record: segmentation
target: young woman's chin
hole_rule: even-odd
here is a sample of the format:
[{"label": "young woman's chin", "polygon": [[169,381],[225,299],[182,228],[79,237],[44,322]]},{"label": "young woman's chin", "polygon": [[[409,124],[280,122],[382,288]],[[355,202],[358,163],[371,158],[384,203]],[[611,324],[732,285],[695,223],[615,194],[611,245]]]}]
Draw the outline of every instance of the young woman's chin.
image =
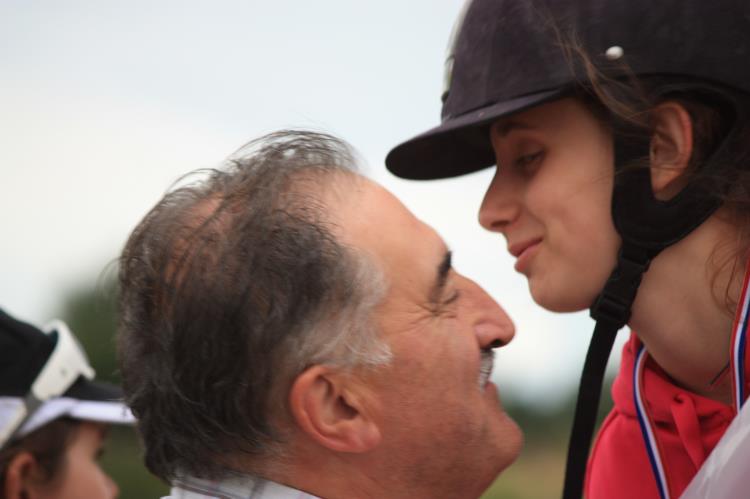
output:
[{"label": "young woman's chin", "polygon": [[598,293],[583,290],[574,282],[568,285],[556,285],[547,281],[532,278],[528,281],[530,293],[534,302],[543,308],[552,312],[562,313],[575,312],[588,309],[592,304]]}]

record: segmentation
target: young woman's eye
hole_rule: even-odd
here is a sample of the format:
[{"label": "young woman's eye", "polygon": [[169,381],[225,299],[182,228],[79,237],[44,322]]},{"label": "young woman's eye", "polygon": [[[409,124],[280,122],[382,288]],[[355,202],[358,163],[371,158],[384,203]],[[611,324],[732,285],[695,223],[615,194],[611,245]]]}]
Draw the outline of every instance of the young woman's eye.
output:
[{"label": "young woman's eye", "polygon": [[542,158],[544,154],[544,151],[540,150],[530,154],[526,154],[518,157],[515,162],[515,166],[522,169],[526,169],[535,166]]}]

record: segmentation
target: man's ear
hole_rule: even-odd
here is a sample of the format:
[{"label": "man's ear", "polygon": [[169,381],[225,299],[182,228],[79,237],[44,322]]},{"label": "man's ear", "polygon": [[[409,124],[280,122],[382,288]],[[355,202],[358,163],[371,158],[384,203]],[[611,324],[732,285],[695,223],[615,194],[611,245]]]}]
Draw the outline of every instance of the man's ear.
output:
[{"label": "man's ear", "polygon": [[650,146],[651,181],[655,198],[662,200],[668,200],[677,194],[687,183],[686,171],[693,151],[693,144],[692,121],[688,111],[679,103],[675,101],[666,101],[656,106],[652,113],[653,131]]},{"label": "man's ear", "polygon": [[381,440],[381,432],[367,405],[367,391],[360,381],[350,375],[326,366],[316,365],[307,369],[294,380],[289,397],[290,407],[294,420],[300,429],[320,445],[337,452],[364,453],[378,446]]},{"label": "man's ear", "polygon": [[8,499],[32,499],[38,496],[36,487],[40,482],[40,471],[38,463],[32,454],[26,451],[22,451],[15,455],[10,461],[6,469],[5,475],[4,492],[3,498]]}]

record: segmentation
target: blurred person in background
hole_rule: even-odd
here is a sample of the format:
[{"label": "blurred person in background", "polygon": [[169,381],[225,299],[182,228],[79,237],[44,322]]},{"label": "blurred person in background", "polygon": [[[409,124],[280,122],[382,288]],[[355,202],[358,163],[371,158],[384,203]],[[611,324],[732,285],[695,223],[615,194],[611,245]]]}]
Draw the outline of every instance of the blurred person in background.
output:
[{"label": "blurred person in background", "polygon": [[94,372],[78,342],[63,322],[55,321],[43,331],[32,325],[21,321],[0,310],[0,491],[3,499],[67,498],[106,499],[118,497],[118,487],[100,467],[98,460],[104,449],[107,425],[114,423],[133,424],[132,414],[121,401],[121,391],[115,386],[93,381]]},{"label": "blurred person in background", "polygon": [[489,379],[493,363],[493,349],[509,343],[515,331],[505,312],[477,285],[451,268],[451,253],[435,231],[417,219],[389,192],[356,172],[356,160],[349,146],[332,136],[288,130],[267,136],[247,145],[226,166],[165,195],[133,231],[120,258],[120,323],[118,344],[126,398],[137,417],[148,469],[172,485],[171,498],[251,497],[256,498],[477,498],[520,452],[521,432],[501,407],[495,385]]},{"label": "blurred person in background", "polygon": [[[750,269],[750,3],[745,0],[714,2],[695,0],[628,1],[610,0],[474,0],[465,3],[447,59],[442,124],[392,149],[386,161],[390,170],[401,177],[420,179],[445,178],[497,166],[478,214],[482,227],[504,236],[518,272],[526,276],[531,296],[542,307],[559,313],[589,309],[597,323],[584,369],[570,448],[564,497],[578,499],[584,487],[588,499],[679,497],[746,402],[750,387],[750,350],[747,346]],[[602,377],[616,332],[627,323],[632,329],[612,391],[614,404],[588,457]]]}]

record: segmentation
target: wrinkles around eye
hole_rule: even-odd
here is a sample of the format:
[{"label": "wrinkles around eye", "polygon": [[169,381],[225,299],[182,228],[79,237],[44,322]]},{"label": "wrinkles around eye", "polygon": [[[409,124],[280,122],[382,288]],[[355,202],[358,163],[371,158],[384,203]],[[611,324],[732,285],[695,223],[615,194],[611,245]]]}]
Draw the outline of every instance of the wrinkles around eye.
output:
[{"label": "wrinkles around eye", "polygon": [[455,302],[459,299],[461,294],[459,290],[454,290],[448,297],[448,298],[443,301],[442,305],[447,305],[451,304]]}]

